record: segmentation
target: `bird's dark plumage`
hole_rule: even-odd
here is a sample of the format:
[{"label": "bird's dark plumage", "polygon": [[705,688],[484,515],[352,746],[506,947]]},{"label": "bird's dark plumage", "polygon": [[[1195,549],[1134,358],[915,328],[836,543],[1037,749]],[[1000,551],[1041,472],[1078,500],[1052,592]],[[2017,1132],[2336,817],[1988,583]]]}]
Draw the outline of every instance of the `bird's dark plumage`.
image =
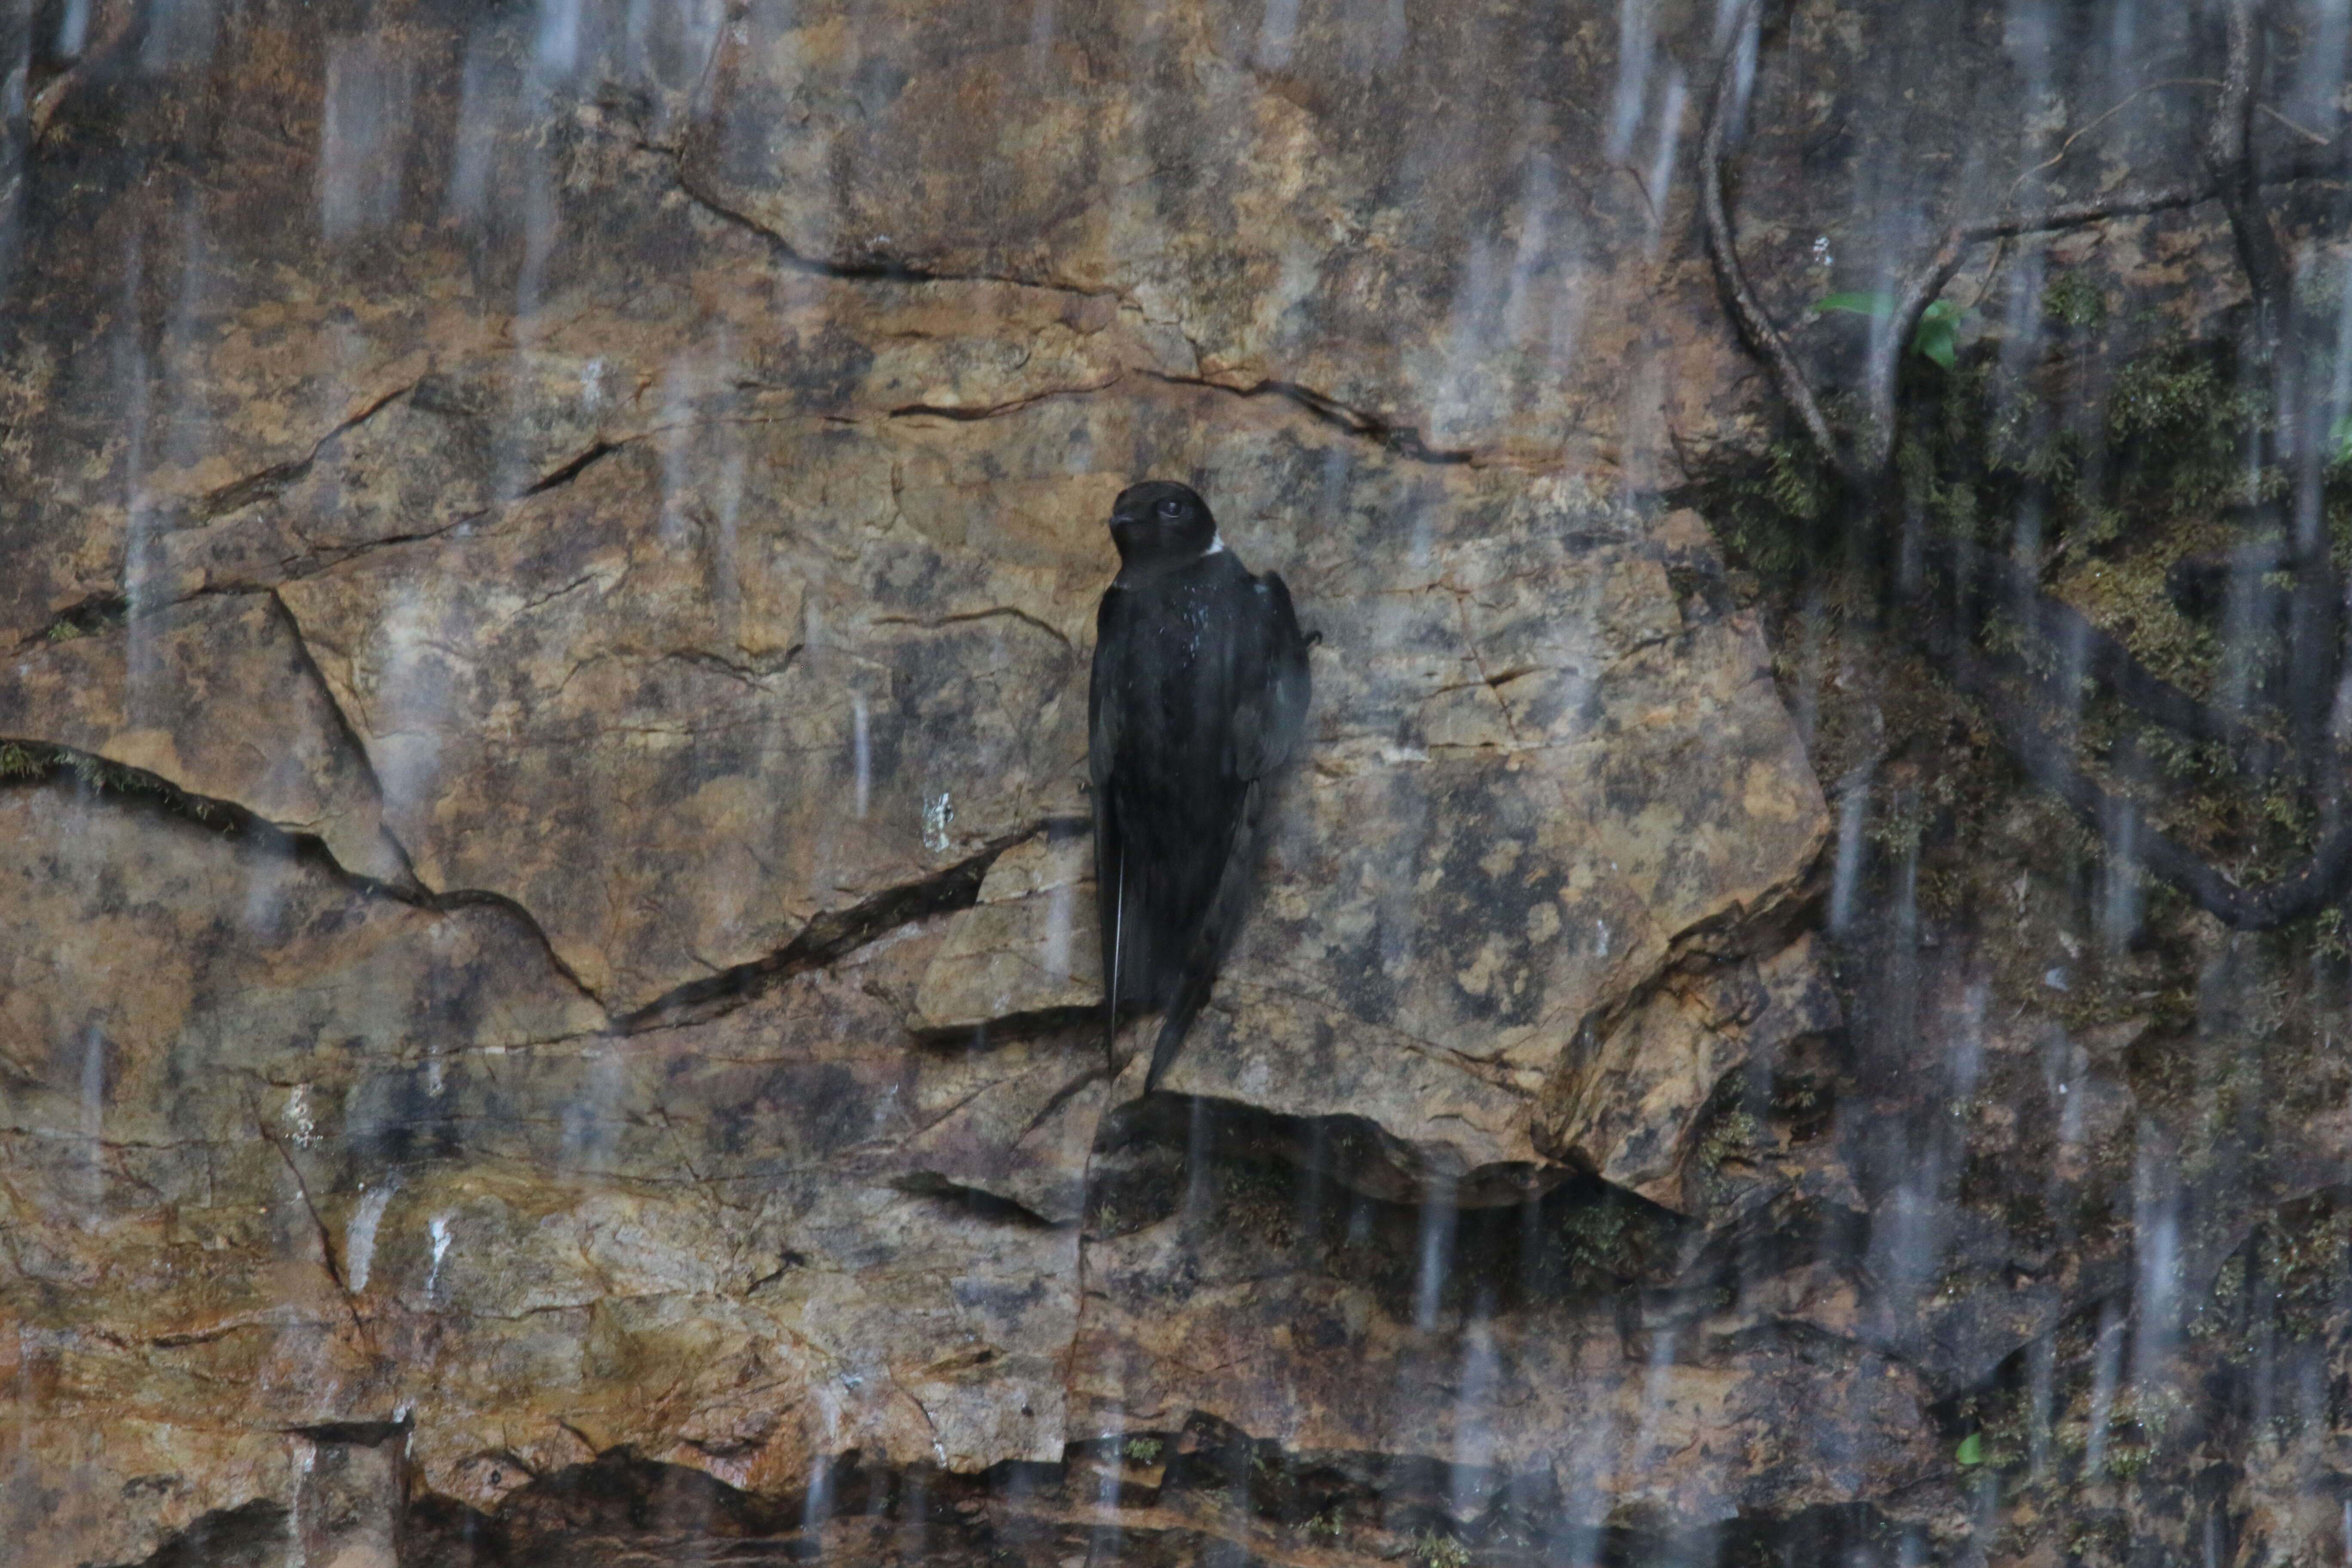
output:
[{"label": "bird's dark plumage", "polygon": [[1309,696],[1308,649],[1281,577],[1252,575],[1223,542],[1203,500],[1184,485],[1154,480],[1129,488],[1114,503],[1110,525],[1123,567],[1099,605],[1089,702],[1090,770],[1106,987],[1107,1035],[1114,1040],[1120,1007],[1165,1010],[1145,1087],[1155,1087],[1203,1004],[1242,921],[1273,776],[1298,750]]}]

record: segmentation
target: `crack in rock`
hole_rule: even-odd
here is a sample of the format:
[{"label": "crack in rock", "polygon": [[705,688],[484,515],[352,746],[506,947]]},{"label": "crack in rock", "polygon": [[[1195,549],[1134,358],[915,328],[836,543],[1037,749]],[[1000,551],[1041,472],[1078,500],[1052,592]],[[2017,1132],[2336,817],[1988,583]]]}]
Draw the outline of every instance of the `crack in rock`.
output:
[{"label": "crack in rock", "polygon": [[143,808],[187,821],[218,837],[241,840],[311,865],[354,891],[434,913],[477,906],[496,908],[514,918],[533,939],[557,973],[601,1010],[610,1013],[603,1000],[555,951],[543,927],[526,907],[501,892],[472,889],[435,890],[419,884],[404,886],[367,876],[340,863],[320,835],[281,827],[237,802],[193,793],[153,773],[36,738],[0,736],[0,786],[59,787],[68,779],[89,798],[123,809]]},{"label": "crack in rock", "polygon": [[592,466],[622,449],[628,441],[610,441],[600,438],[569,460],[538,479],[520,493],[517,499],[534,497],[569,483]]},{"label": "crack in rock", "polygon": [[194,522],[206,522],[278,495],[309,474],[320,454],[330,442],[366,423],[377,414],[414,391],[418,383],[413,380],[376,398],[317,438],[302,457],[279,463],[205,492],[189,510]]},{"label": "crack in rock", "polygon": [[[639,149],[670,158],[678,189],[696,205],[766,242],[791,268],[813,275],[847,280],[911,283],[992,283],[1090,299],[1110,299],[1137,310],[1148,323],[1181,328],[1171,322],[1155,322],[1127,289],[1092,287],[983,272],[941,273],[892,259],[851,263],[824,261],[801,254],[782,234],[709,189],[692,173],[689,148],[639,142]],[[1416,427],[1396,425],[1300,383],[1270,376],[1243,387],[1211,379],[1143,370],[1143,374],[1168,384],[1200,385],[1247,399],[1272,395],[1290,402],[1323,422],[1412,461],[1442,466],[1468,465],[1480,458],[1474,450],[1433,447]],[[983,419],[1055,396],[1085,395],[1112,388],[1125,377],[1123,373],[1098,385],[1055,389],[991,407],[970,409],[919,404],[890,410],[891,417],[924,415],[962,421]],[[1184,335],[1198,362],[1200,351],[1188,333]]]},{"label": "crack in rock", "polygon": [[702,1023],[742,1006],[784,978],[824,966],[896,930],[935,915],[969,908],[975,904],[987,870],[1003,852],[1045,830],[1050,823],[1040,821],[986,844],[977,854],[919,880],[886,889],[848,908],[815,914],[790,943],[763,956],[686,983],[614,1020],[614,1032],[623,1036]]},{"label": "crack in rock", "polygon": [[992,618],[1011,618],[1045,633],[1066,648],[1072,646],[1069,637],[1060,630],[1036,616],[1016,606],[992,606],[984,609],[926,617],[904,616],[882,616],[875,618],[874,625],[904,626],[924,630],[938,630],[948,626]]},{"label": "crack in rock", "polygon": [[891,1184],[898,1191],[950,1204],[969,1217],[997,1224],[1008,1224],[1036,1230],[1076,1231],[1076,1222],[1057,1222],[1002,1194],[955,1181],[934,1172],[914,1172],[901,1177]]},{"label": "crack in rock", "polygon": [[1416,427],[1396,425],[1301,384],[1276,378],[1265,378],[1243,386],[1207,377],[1175,375],[1146,369],[1139,373],[1169,384],[1200,386],[1247,400],[1271,395],[1291,403],[1321,422],[1412,461],[1436,466],[1464,466],[1488,460],[1475,450],[1431,447]]}]

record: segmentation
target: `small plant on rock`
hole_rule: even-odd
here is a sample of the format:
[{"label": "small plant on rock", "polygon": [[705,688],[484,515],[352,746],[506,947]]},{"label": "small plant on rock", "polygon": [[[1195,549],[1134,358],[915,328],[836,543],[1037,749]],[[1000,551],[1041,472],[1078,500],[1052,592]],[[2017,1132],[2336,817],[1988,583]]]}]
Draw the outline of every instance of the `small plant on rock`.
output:
[{"label": "small plant on rock", "polygon": [[1423,1530],[1413,1541],[1410,1552],[1411,1560],[1422,1568],[1465,1568],[1471,1559],[1467,1548],[1456,1538],[1433,1528]]}]

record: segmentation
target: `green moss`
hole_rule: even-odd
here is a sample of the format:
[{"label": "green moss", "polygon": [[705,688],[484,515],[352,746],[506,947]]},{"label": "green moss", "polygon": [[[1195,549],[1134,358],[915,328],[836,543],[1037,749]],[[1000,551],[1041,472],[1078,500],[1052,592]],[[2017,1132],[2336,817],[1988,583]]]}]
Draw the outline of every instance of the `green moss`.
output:
[{"label": "green moss", "polygon": [[1587,1283],[1607,1285],[1639,1275],[1645,1257],[1645,1233],[1635,1218],[1632,1202],[1612,1190],[1606,1191],[1566,1215],[1559,1233],[1570,1270]]},{"label": "green moss", "polygon": [[1122,1446],[1121,1453],[1126,1459],[1143,1466],[1150,1466],[1158,1461],[1163,1449],[1161,1439],[1147,1436],[1129,1437]]},{"label": "green moss", "polygon": [[47,777],[58,764],[52,748],[13,742],[0,742],[0,781],[26,781]]},{"label": "green moss", "polygon": [[2273,1292],[2273,1310],[2281,1328],[2297,1341],[2316,1341],[2327,1336],[2333,1324],[2352,1308],[2352,1208],[2327,1194],[2279,1211],[2263,1228],[2254,1246],[2253,1268]]},{"label": "green moss", "polygon": [[1743,1109],[1738,1109],[1718,1119],[1710,1126],[1696,1153],[1703,1167],[1710,1171],[1717,1170],[1726,1160],[1744,1152],[1758,1142],[1761,1131],[1754,1117]]},{"label": "green moss", "polygon": [[1758,471],[1729,479],[1717,505],[1727,542],[1743,568],[1766,576],[1784,575],[1800,568],[1811,550],[1811,537],[1836,500],[1835,484],[1809,441],[1792,434],[1768,442]]},{"label": "green moss", "polygon": [[223,826],[224,814],[215,803],[188,795],[160,776],[79,751],[38,742],[0,741],[0,783],[37,783],[69,773],[79,787],[96,795],[141,796],[153,799],[175,814],[207,826]]},{"label": "green moss", "polygon": [[1409,1550],[1410,1559],[1421,1568],[1465,1568],[1470,1560],[1469,1551],[1461,1542],[1450,1535],[1433,1529],[1425,1529],[1413,1539]]},{"label": "green moss", "polygon": [[2108,313],[2105,294],[2079,272],[2068,272],[2050,280],[2042,297],[2042,312],[2051,320],[2072,328],[2093,328],[2104,322]]}]

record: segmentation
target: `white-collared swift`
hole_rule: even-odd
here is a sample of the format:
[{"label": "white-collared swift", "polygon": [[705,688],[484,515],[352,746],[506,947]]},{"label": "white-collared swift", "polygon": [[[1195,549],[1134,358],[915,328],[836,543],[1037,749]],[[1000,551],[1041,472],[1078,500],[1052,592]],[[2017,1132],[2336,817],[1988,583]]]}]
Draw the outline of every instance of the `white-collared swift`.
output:
[{"label": "white-collared swift", "polygon": [[1123,565],[1099,604],[1089,699],[1089,759],[1104,970],[1107,1049],[1114,1043],[1121,1010],[1165,1012],[1145,1085],[1155,1089],[1207,998],[1244,918],[1274,776],[1300,749],[1310,693],[1308,647],[1280,575],[1253,575],[1223,540],[1208,504],[1188,486],[1150,480],[1122,491],[1108,523]]}]

